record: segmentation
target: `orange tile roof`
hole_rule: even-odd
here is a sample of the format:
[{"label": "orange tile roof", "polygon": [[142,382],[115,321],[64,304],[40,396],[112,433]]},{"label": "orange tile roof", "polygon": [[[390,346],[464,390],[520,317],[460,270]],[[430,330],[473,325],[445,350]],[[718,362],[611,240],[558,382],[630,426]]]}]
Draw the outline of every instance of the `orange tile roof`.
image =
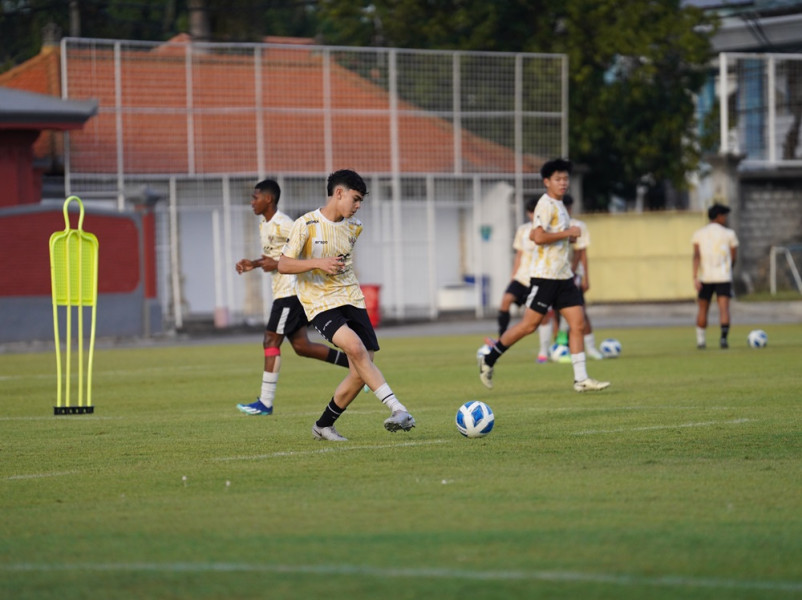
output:
[{"label": "orange tile roof", "polygon": [[[58,46],[44,46],[38,55],[0,75],[0,86],[26,91],[61,97],[60,58],[60,51]],[[60,160],[63,155],[63,134],[60,132],[45,130],[39,137],[34,145],[34,153],[37,158],[47,157]]]},{"label": "orange tile roof", "polygon": [[[257,165],[257,122],[253,108],[256,95],[252,51],[246,55],[196,52],[191,68],[194,120],[187,120],[187,70],[184,47],[172,42],[144,53],[141,47],[122,48],[122,126],[124,133],[124,170],[129,173],[234,173],[238,172],[315,173],[325,172],[323,57],[317,49],[269,47],[262,51],[262,83],[265,165]],[[331,60],[330,65],[333,166],[367,172],[392,172],[387,90]],[[68,64],[69,97],[96,98],[101,110],[81,131],[72,133],[71,168],[76,172],[116,172],[117,157],[113,47],[97,46],[90,49],[71,49]],[[400,171],[412,173],[453,173],[453,128],[449,122],[400,100],[398,122]],[[510,149],[462,130],[462,172],[511,173],[515,171],[514,154]],[[33,59],[0,77],[0,86],[12,74],[12,82],[50,86],[51,93],[59,95],[52,82],[59,81],[58,48],[49,48]],[[541,161],[525,156],[524,171],[535,172]],[[189,165],[188,139],[194,134],[194,166]],[[181,36],[173,41],[189,43],[189,36]]]}]

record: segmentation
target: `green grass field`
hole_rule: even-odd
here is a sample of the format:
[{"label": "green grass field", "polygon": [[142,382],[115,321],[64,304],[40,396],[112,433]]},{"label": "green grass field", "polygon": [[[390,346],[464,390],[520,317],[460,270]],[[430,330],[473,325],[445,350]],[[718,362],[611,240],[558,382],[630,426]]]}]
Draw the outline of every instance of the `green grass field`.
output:
[{"label": "green grass field", "polygon": [[[308,598],[354,599],[397,598],[618,598],[800,598],[802,590],[802,325],[766,326],[770,346],[759,351],[746,347],[747,326],[733,327],[730,350],[695,350],[693,327],[605,330],[598,337],[618,337],[624,347],[622,358],[589,363],[590,376],[614,382],[605,392],[578,394],[571,389],[571,365],[535,364],[536,335],[517,344],[497,365],[492,392],[480,386],[475,367],[476,336],[382,339],[377,364],[419,423],[413,432],[390,434],[381,427],[387,412],[372,394],[361,394],[336,425],[351,441],[340,444],[313,441],[310,430],[344,371],[336,367],[296,357],[286,345],[275,415],[249,418],[234,408],[258,394],[262,359],[259,334],[251,344],[101,350],[95,354],[94,415],[52,416],[56,386],[54,353],[0,355],[0,597],[12,599],[139,598],[157,599]],[[453,425],[456,408],[469,399],[487,400],[496,414],[495,430],[478,441],[461,438]]]}]

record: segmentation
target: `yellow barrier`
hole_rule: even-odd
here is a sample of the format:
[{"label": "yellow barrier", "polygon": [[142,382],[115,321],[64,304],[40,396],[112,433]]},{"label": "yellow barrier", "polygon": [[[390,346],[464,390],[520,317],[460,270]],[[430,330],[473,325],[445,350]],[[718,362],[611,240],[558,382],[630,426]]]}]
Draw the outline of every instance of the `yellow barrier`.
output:
[{"label": "yellow barrier", "polygon": [[[84,207],[77,195],[67,198],[63,206],[65,230],[51,235],[49,244],[55,344],[57,364],[57,401],[54,411],[55,415],[92,413],[94,409],[91,395],[93,358],[96,322],[98,267],[98,241],[94,235],[83,231]],[[70,405],[71,373],[72,323],[72,308],[77,306],[78,331],[77,335],[78,349],[78,397],[76,406]],[[91,305],[91,328],[88,357],[86,365],[86,398],[84,402],[84,309]],[[66,358],[63,378],[58,306],[66,307]],[[68,206],[73,200],[78,203],[80,211],[77,229],[70,229]],[[62,404],[62,387],[66,388]]]},{"label": "yellow barrier", "polygon": [[691,300],[696,297],[692,277],[692,247],[691,238],[695,230],[707,223],[703,214],[696,212],[661,212],[657,213],[632,213],[603,215],[591,214],[576,216],[587,224],[591,239],[588,255],[590,275],[590,290],[586,296],[589,303]]}]

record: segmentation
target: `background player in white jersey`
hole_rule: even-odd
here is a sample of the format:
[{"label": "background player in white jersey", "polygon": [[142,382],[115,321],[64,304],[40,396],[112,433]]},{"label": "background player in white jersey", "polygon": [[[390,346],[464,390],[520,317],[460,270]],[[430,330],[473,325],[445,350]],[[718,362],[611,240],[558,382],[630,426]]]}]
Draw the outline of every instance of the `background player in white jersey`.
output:
[{"label": "background player in white jersey", "polygon": [[584,323],[584,314],[581,295],[573,280],[573,273],[570,268],[569,245],[582,233],[578,227],[570,226],[568,213],[562,203],[562,199],[568,189],[572,167],[571,162],[563,159],[554,159],[545,163],[540,170],[546,192],[540,199],[535,209],[533,227],[530,237],[537,245],[532,264],[530,293],[527,299],[527,307],[521,320],[507,330],[491,348],[489,353],[478,357],[481,383],[492,389],[492,377],[495,363],[509,347],[525,336],[535,331],[551,305],[569,324],[569,344],[574,374],[574,389],[579,392],[605,389],[610,383],[597,381],[587,376],[583,337]]},{"label": "background player in white jersey", "polygon": [[508,327],[510,322],[510,309],[512,305],[523,306],[529,290],[530,280],[530,267],[535,245],[529,236],[532,228],[532,220],[537,200],[537,196],[527,199],[525,206],[527,222],[518,227],[513,242],[513,247],[516,251],[513,266],[513,273],[511,281],[505,291],[500,304],[497,320],[498,326],[498,336],[500,337]]},{"label": "background player in white jersey", "polygon": [[299,356],[314,358],[348,368],[348,361],[345,354],[324,344],[312,343],[307,336],[308,320],[295,292],[295,276],[280,274],[276,269],[281,251],[288,238],[293,222],[287,215],[277,209],[281,191],[277,181],[266,179],[256,184],[251,196],[251,206],[255,214],[260,216],[259,229],[263,255],[257,259],[243,259],[236,263],[236,269],[239,274],[260,268],[265,272],[272,272],[272,284],[273,302],[263,341],[264,355],[264,367],[260,396],[253,403],[236,405],[239,410],[250,415],[270,415],[273,411],[273,405],[281,363],[280,348],[285,336],[289,337],[292,347]]},{"label": "background player in white jersey", "polygon": [[705,331],[707,326],[710,303],[713,293],[716,293],[719,310],[721,333],[719,344],[721,348],[728,348],[728,335],[730,324],[730,299],[732,295],[732,269],[737,257],[738,240],[734,231],[726,227],[730,207],[715,203],[708,211],[709,224],[694,233],[692,238],[693,248],[693,278],[695,287],[698,293],[698,309],[696,325],[697,347],[701,349],[706,347]]},{"label": "background player in white jersey", "polygon": [[595,336],[589,316],[588,316],[584,298],[584,294],[590,289],[589,264],[587,250],[591,243],[589,230],[584,222],[573,217],[573,197],[569,194],[564,194],[563,203],[566,208],[571,219],[569,224],[579,227],[581,232],[572,245],[571,269],[575,274],[574,280],[582,295],[585,328],[583,332],[585,351],[588,356],[595,359],[602,359],[604,355],[595,347]]},{"label": "background player in white jersey", "polygon": [[366,383],[377,398],[389,408],[392,415],[383,422],[387,431],[410,430],[415,426],[415,420],[398,400],[373,361],[373,354],[380,348],[365,306],[365,301],[353,268],[353,249],[362,230],[362,223],[354,217],[368,191],[362,177],[352,170],[341,170],[330,174],[327,183],[328,198],[324,207],[308,213],[296,220],[278,263],[279,273],[297,274],[297,293],[309,319],[322,335],[345,352],[350,362],[349,373],[336,389],[328,405],[312,429],[313,436],[318,440],[347,441],[333,425]]}]

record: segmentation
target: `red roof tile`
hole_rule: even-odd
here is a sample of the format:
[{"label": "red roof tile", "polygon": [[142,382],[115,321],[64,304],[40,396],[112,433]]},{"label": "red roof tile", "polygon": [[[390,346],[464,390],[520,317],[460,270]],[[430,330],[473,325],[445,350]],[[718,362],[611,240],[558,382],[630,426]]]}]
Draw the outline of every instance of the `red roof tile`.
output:
[{"label": "red roof tile", "polygon": [[[265,47],[262,52],[262,89],[255,89],[252,46],[245,55],[195,52],[191,68],[194,120],[187,120],[187,69],[184,46],[172,42],[146,52],[140,47],[123,47],[121,81],[124,170],[129,173],[206,173],[265,172],[320,173],[325,171],[323,55],[316,49]],[[331,60],[330,67],[333,156],[334,168],[348,167],[365,172],[392,172],[388,91]],[[116,172],[117,153],[115,103],[114,57],[112,46],[96,46],[89,49],[70,48],[67,74],[70,98],[93,98],[99,101],[100,111],[81,131],[72,133],[71,168],[76,172]],[[453,173],[453,133],[451,123],[399,100],[398,140],[401,172]],[[462,135],[463,172],[510,173],[515,171],[513,151],[463,130]],[[0,85],[44,86],[58,96],[58,48],[48,48],[35,58],[0,77]],[[257,115],[253,108],[258,90],[263,100],[265,165],[257,165]],[[194,169],[189,163],[188,142],[193,134]],[[525,160],[524,171],[533,172],[538,166],[532,158]],[[173,41],[189,43],[188,35]]]}]

